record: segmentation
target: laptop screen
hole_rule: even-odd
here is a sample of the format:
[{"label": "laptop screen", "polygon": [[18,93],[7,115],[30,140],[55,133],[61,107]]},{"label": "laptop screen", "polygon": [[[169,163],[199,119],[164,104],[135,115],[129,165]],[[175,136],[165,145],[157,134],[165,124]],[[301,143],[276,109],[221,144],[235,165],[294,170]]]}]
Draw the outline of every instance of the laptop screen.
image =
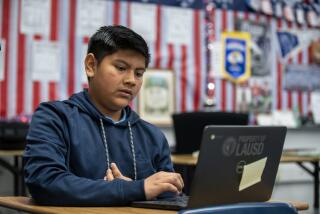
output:
[{"label": "laptop screen", "polygon": [[176,142],[175,153],[180,154],[190,154],[195,151],[200,149],[200,144],[204,127],[208,125],[248,125],[248,114],[241,113],[223,112],[186,112],[184,113],[178,113],[172,115],[174,126],[175,136]]}]

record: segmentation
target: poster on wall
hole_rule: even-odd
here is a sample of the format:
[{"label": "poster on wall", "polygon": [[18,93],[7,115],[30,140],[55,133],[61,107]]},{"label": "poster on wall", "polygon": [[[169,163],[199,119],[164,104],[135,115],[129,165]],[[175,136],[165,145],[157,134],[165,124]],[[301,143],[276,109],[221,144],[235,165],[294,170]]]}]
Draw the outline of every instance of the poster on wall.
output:
[{"label": "poster on wall", "polygon": [[45,82],[50,81],[58,81],[60,80],[61,56],[61,51],[60,44],[57,42],[41,41],[34,41],[32,45],[32,61],[31,65],[32,69],[32,80],[37,81]]},{"label": "poster on wall", "polygon": [[48,36],[50,31],[50,27],[51,7],[51,0],[22,0],[21,9],[21,18],[20,22],[21,32],[25,34],[29,34],[33,35],[36,34],[46,36]]},{"label": "poster on wall", "polygon": [[253,112],[255,115],[260,114],[269,114],[272,109],[272,99],[271,78],[267,76],[268,77],[251,77],[245,84],[241,84],[237,86],[236,106],[237,112]]},{"label": "poster on wall", "polygon": [[242,86],[238,86],[236,92],[236,108],[237,112],[241,112],[245,113],[249,112],[250,108],[250,105],[252,101],[252,95],[250,87],[247,86],[249,85],[240,85]]},{"label": "poster on wall", "polygon": [[222,70],[224,77],[232,81],[237,83],[242,82],[246,80],[250,77],[251,73],[251,56],[249,47],[250,39],[250,34],[246,32],[223,32],[221,37],[222,41]]},{"label": "poster on wall", "polygon": [[250,111],[256,113],[271,113],[272,107],[272,95],[271,82],[271,78],[269,77],[258,77],[254,78],[250,78],[249,83],[251,91],[252,97],[250,105]]},{"label": "poster on wall", "polygon": [[192,29],[193,23],[193,13],[191,9],[185,9],[173,7],[167,7],[166,10],[166,15],[168,20],[171,20],[168,22],[167,29],[167,33],[168,43],[173,44],[179,44],[184,45],[189,44],[191,43],[193,32],[192,34]]},{"label": "poster on wall", "polygon": [[235,30],[239,31],[246,32],[250,33],[251,39],[250,51],[251,53],[251,76],[265,76],[271,74],[270,66],[271,62],[271,58],[270,51],[271,47],[270,26],[263,22],[258,23],[246,20],[239,19],[236,22]]},{"label": "poster on wall", "polygon": [[284,78],[285,82],[284,83],[284,87],[286,90],[299,91],[311,91],[320,90],[320,66],[316,65],[298,64],[287,64],[285,67]]},{"label": "poster on wall", "polygon": [[131,13],[131,28],[143,37],[146,41],[150,42],[154,42],[156,39],[156,5],[150,4],[132,3],[131,6],[131,11],[135,11]]},{"label": "poster on wall", "polygon": [[97,0],[80,0],[77,5],[78,9],[77,18],[77,35],[82,36],[90,36],[97,31],[100,27],[105,25],[106,23],[106,14],[107,6],[105,1]]},{"label": "poster on wall", "polygon": [[159,125],[171,125],[171,115],[174,111],[175,107],[175,97],[174,88],[175,90],[174,81],[174,72],[171,70],[147,69],[149,70],[145,73],[143,79],[143,84],[140,91],[138,99],[139,107],[139,113],[142,118],[147,121],[154,124]]},{"label": "poster on wall", "polygon": [[3,81],[4,79],[4,71],[5,55],[5,44],[4,40],[1,40],[0,38],[0,81]]}]

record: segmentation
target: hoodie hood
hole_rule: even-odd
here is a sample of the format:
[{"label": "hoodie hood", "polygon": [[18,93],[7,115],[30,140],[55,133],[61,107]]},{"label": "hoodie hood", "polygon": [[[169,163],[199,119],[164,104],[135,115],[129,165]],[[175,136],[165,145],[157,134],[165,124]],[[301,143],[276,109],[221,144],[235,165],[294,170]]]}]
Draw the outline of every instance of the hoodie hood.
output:
[{"label": "hoodie hood", "polygon": [[[65,103],[78,108],[83,112],[87,114],[95,120],[98,121],[101,119],[105,122],[108,123],[112,124],[113,123],[104,116],[96,107],[89,96],[88,91],[87,89],[82,90],[84,91],[72,95],[69,99],[64,101],[64,103]],[[129,106],[127,106],[123,109],[126,111],[127,118],[123,121],[119,123],[115,124],[118,126],[127,126],[128,122],[130,122],[132,126],[133,125],[140,120],[140,117],[134,111],[133,112]]]}]

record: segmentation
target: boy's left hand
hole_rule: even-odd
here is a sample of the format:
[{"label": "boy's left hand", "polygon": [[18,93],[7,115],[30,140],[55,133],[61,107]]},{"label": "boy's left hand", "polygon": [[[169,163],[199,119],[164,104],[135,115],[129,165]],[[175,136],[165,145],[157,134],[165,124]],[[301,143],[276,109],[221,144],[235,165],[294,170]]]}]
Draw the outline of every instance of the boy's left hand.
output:
[{"label": "boy's left hand", "polygon": [[132,181],[132,179],[122,175],[122,174],[118,168],[115,163],[111,163],[111,169],[108,169],[104,178],[104,180],[109,181],[111,181],[117,178],[120,179],[122,179],[128,181]]}]

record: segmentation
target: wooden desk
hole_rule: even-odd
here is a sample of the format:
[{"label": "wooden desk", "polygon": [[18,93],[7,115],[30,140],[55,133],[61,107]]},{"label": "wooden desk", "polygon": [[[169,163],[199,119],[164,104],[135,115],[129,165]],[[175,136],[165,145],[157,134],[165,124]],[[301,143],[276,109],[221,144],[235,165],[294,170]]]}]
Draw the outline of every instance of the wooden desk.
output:
[{"label": "wooden desk", "polygon": [[0,206],[12,209],[26,212],[31,213],[36,213],[43,214],[41,213],[52,214],[75,214],[73,213],[82,214],[103,214],[107,213],[128,214],[144,214],[148,213],[153,214],[151,213],[164,214],[172,214],[177,213],[173,211],[163,210],[148,209],[128,207],[71,207],[49,206],[43,206],[35,205],[30,198],[26,197],[0,197]]},{"label": "wooden desk", "polygon": [[[177,212],[175,211],[162,210],[150,209],[137,208],[129,207],[69,207],[47,206],[39,206],[34,204],[30,198],[26,197],[0,197],[0,206],[26,212],[33,213],[37,213],[42,214],[40,213],[59,214],[75,214],[73,213],[82,214],[82,213],[89,214],[103,214],[107,213],[128,214],[143,214],[147,213],[168,214],[173,214]],[[308,210],[308,204],[301,202],[289,202],[298,210]]]},{"label": "wooden desk", "polygon": [[[309,174],[313,176],[314,182],[314,208],[319,208],[319,165],[320,157],[313,157],[307,156],[293,155],[287,156],[289,155],[283,155],[281,158],[281,163],[295,163],[297,164]],[[193,156],[190,154],[184,154],[180,155],[176,154],[177,155],[171,155],[172,162],[176,165],[189,166],[195,166],[197,163],[198,158]],[[311,169],[304,165],[304,163],[311,163],[313,167],[313,169]]]},{"label": "wooden desk", "polygon": [[[24,150],[0,150],[0,165],[6,169],[10,172],[11,172],[14,178],[14,195],[18,196],[19,195],[26,195],[26,190],[24,181],[23,170],[22,157]],[[14,159],[14,164],[12,164],[1,157],[13,157]]]}]

